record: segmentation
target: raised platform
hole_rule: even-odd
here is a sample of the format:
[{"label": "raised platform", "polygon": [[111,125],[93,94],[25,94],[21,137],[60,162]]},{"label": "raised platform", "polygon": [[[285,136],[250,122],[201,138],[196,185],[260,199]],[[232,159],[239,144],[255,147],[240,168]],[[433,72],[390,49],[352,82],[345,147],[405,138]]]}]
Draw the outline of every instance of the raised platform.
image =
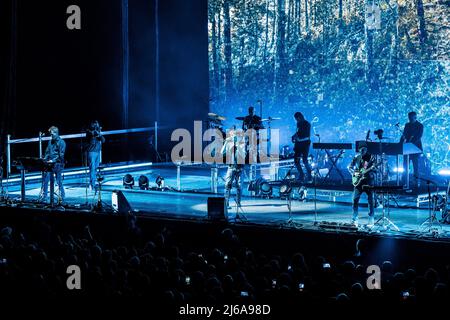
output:
[{"label": "raised platform", "polygon": [[[351,187],[345,186],[328,187],[306,185],[306,198],[302,201],[298,200],[298,195],[294,193],[294,199],[291,203],[291,213],[289,212],[287,200],[279,199],[275,186],[272,198],[252,198],[246,190],[240,210],[231,200],[232,207],[228,212],[228,223],[261,225],[265,226],[323,231],[330,230],[337,232],[369,234],[423,239],[428,238],[450,241],[450,225],[436,225],[423,227],[422,223],[429,217],[429,210],[415,206],[416,196],[404,194],[395,194],[395,201],[391,201],[390,218],[399,230],[389,230],[381,226],[370,229],[364,227],[367,221],[366,206],[363,202],[360,211],[360,228],[356,229],[349,224],[352,215],[351,200]],[[221,195],[223,191],[223,178],[226,169],[219,169],[218,195],[211,193],[211,183],[210,168],[201,165],[178,168],[171,164],[144,164],[125,168],[116,167],[104,171],[105,180],[102,188],[103,214],[113,214],[111,207],[111,195],[113,190],[122,190],[137,215],[143,217],[196,220],[207,221],[207,198]],[[86,176],[83,172],[65,176],[66,196],[66,205],[55,209],[56,211],[73,210],[88,212],[98,203],[99,194],[86,189]],[[40,191],[40,180],[38,176],[27,180],[27,203],[19,202],[20,190],[19,185],[14,181],[8,186],[8,202],[3,202],[3,206],[17,206],[25,208],[42,209],[48,210],[48,204],[37,203]],[[158,175],[164,177],[166,186],[172,189],[163,191],[139,190],[137,182],[140,175],[148,176],[152,188],[156,187],[155,180]],[[122,179],[125,173],[131,173],[135,178],[136,184],[134,189],[124,189]],[[384,208],[380,207],[376,209],[376,221],[381,217]],[[245,216],[246,220],[235,220],[236,214]],[[439,212],[436,217],[441,218]]]}]

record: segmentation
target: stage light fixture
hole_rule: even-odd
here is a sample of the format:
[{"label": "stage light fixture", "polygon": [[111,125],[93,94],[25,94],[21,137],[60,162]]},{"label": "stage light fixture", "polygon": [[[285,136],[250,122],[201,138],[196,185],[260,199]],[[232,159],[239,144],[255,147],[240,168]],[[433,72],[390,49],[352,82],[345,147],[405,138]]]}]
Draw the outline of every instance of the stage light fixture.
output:
[{"label": "stage light fixture", "polygon": [[272,194],[272,187],[268,182],[264,180],[263,182],[262,180],[259,186],[260,193],[265,196],[271,196]]},{"label": "stage light fixture", "polygon": [[127,189],[132,189],[134,185],[134,179],[132,175],[128,174],[126,174],[123,178],[123,186]]},{"label": "stage light fixture", "polygon": [[290,146],[286,145],[282,147],[280,153],[280,157],[284,159],[290,158],[289,157],[291,154],[291,150]]},{"label": "stage light fixture", "polygon": [[140,176],[138,181],[140,190],[148,190],[149,188],[149,179],[144,175],[142,175]]},{"label": "stage light fixture", "polygon": [[299,201],[306,201],[307,195],[307,190],[304,186],[300,186],[298,189]]},{"label": "stage light fixture", "polygon": [[159,189],[163,189],[165,186],[165,181],[163,177],[159,175],[158,176],[155,181],[156,184]]},{"label": "stage light fixture", "polygon": [[288,183],[282,183],[279,190],[280,198],[284,198],[289,197],[292,191],[292,186]]}]

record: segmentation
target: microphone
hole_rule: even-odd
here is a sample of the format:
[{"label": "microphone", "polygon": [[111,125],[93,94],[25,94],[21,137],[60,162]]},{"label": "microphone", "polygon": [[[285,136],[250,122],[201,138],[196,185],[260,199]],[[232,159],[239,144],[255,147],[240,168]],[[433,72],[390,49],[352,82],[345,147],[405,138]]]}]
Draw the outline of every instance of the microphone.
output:
[{"label": "microphone", "polygon": [[399,122],[395,124],[395,127],[399,127],[400,123]]}]

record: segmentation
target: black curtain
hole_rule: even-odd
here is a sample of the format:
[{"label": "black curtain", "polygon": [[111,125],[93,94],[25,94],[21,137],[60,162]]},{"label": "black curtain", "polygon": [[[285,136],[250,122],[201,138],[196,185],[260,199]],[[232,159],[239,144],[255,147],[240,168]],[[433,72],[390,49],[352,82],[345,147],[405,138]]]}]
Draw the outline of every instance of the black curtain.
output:
[{"label": "black curtain", "polygon": [[2,43],[0,45],[0,80],[2,84],[0,88],[0,152],[1,160],[4,161],[4,154],[6,142],[6,136],[12,128],[12,124],[11,119],[15,110],[15,85],[16,63],[16,44],[15,27],[17,20],[16,12],[17,0],[6,0],[0,2],[0,39],[2,39]]},{"label": "black curtain", "polygon": [[[78,132],[92,119],[99,119],[105,130],[122,129],[122,71],[123,63],[121,13],[121,0],[79,0],[75,3],[81,8],[81,30],[68,30],[66,26],[66,8],[74,2],[69,0],[52,1],[48,0],[34,1],[5,0],[0,2],[1,31],[1,80],[5,82],[1,87],[1,136],[3,144],[7,133],[16,138],[32,137],[52,125],[59,126],[62,134]],[[194,121],[205,117],[208,110],[208,73],[207,0],[159,0],[160,32],[160,95],[161,125],[172,127],[191,127]],[[129,127],[153,126],[155,118],[155,66],[155,0],[129,0],[130,81],[129,98]],[[142,158],[142,151],[150,151],[148,141],[124,154],[115,150],[121,143],[120,139],[110,138],[105,147],[104,160],[109,161],[130,160]],[[72,140],[68,144],[68,159],[74,165],[81,164],[79,142]],[[36,146],[14,146],[14,157],[20,155],[36,155]],[[170,137],[170,131],[161,132],[160,143]],[[16,24],[12,13],[13,3],[17,4],[17,19]]]}]

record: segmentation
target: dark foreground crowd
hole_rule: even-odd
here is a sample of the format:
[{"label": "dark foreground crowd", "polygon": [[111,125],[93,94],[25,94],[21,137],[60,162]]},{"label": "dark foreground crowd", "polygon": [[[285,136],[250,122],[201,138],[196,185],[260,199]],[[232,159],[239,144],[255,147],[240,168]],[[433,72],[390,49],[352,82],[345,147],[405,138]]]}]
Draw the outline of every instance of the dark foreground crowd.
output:
[{"label": "dark foreground crowd", "polygon": [[[86,226],[74,234],[58,234],[50,223],[36,222],[26,233],[12,226],[0,225],[0,282],[3,295],[40,295],[59,296],[63,295],[100,296],[148,296],[159,302],[178,304],[194,303],[293,303],[323,301],[335,303],[348,303],[366,300],[400,302],[405,303],[417,301],[445,301],[449,296],[450,267],[443,265],[439,272],[432,268],[417,271],[413,268],[399,267],[388,261],[381,264],[381,290],[369,290],[366,283],[368,279],[364,241],[359,239],[355,247],[355,254],[342,261],[337,261],[330,257],[303,255],[302,248],[305,244],[297,243],[298,252],[290,256],[267,254],[263,250],[246,247],[232,229],[226,228],[211,243],[209,239],[204,247],[187,247],[167,229],[146,236],[147,240],[138,244],[128,241],[113,246],[107,245]],[[72,264],[81,268],[81,290],[68,290],[66,283],[68,278],[67,269]]]}]

